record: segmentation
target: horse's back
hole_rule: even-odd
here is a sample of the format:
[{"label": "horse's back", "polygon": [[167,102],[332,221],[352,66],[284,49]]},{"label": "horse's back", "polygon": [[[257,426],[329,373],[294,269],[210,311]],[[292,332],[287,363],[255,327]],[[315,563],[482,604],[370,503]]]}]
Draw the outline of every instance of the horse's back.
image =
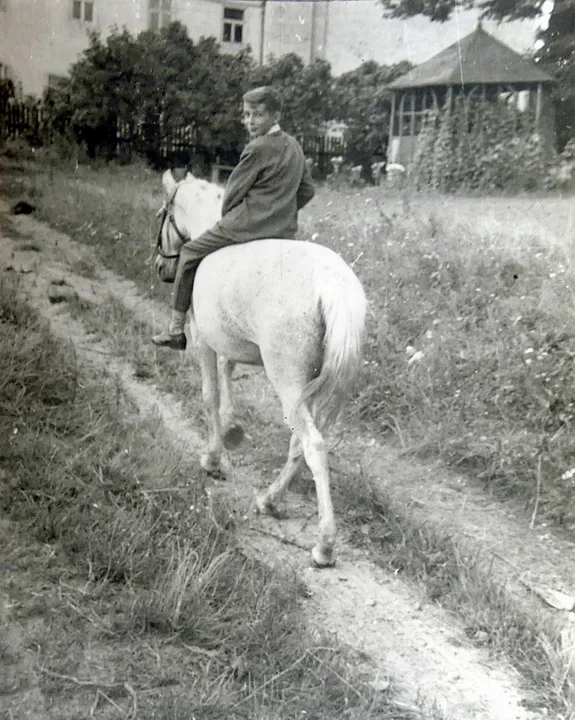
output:
[{"label": "horse's back", "polygon": [[299,344],[321,343],[322,331],[322,320],[319,302],[318,283],[327,276],[346,282],[353,273],[338,255],[324,246],[300,241],[269,239],[226,247],[206,257],[199,266],[194,289],[194,313],[199,332],[213,348],[226,355],[226,345],[237,353],[244,342],[260,348],[265,342]]}]

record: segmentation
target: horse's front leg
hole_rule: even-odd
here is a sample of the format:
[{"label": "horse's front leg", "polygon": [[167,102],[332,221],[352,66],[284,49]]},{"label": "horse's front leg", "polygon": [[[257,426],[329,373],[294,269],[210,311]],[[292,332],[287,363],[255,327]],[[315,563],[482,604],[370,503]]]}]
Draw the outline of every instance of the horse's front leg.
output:
[{"label": "horse's front leg", "polygon": [[202,381],[202,394],[208,428],[208,444],[206,452],[201,455],[200,462],[202,467],[209,472],[219,470],[221,454],[223,446],[220,420],[217,354],[200,339],[196,342]]},{"label": "horse's front leg", "polygon": [[236,363],[223,356],[218,356],[218,369],[220,388],[220,415],[222,430],[223,442],[225,449],[233,449],[239,445],[244,439],[244,431],[242,426],[238,421],[235,415],[235,406],[233,400],[231,377]]}]

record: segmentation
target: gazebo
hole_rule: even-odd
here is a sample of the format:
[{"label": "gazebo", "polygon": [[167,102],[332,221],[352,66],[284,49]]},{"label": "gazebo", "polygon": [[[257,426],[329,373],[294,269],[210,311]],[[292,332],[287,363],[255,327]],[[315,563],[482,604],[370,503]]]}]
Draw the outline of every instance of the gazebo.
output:
[{"label": "gazebo", "polygon": [[473,32],[391,83],[392,99],[388,151],[388,162],[408,165],[413,156],[424,117],[429,113],[450,107],[455,95],[462,95],[467,99],[478,97],[484,100],[495,101],[499,99],[514,103],[519,111],[534,110],[534,131],[539,133],[551,144],[555,143],[554,114],[549,92],[553,79],[534,63],[520,55],[485,31],[480,22]]}]

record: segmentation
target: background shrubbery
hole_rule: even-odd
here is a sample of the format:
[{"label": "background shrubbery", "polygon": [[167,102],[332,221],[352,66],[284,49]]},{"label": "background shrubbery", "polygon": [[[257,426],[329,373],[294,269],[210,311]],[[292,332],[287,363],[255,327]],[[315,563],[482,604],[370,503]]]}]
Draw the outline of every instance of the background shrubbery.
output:
[{"label": "background shrubbery", "polygon": [[350,161],[364,163],[367,169],[371,156],[384,151],[390,110],[390,94],[384,85],[410,68],[406,62],[390,67],[369,63],[356,71],[333,79],[329,63],[319,60],[307,65],[295,54],[270,59],[265,66],[257,66],[248,50],[235,55],[221,53],[214,38],[203,38],[196,44],[190,39],[184,26],[174,23],[158,32],[145,31],[134,37],[125,30],[113,32],[105,41],[93,33],[88,48],[71,70],[70,77],[45,92],[44,100],[46,133],[60,144],[83,146],[89,157],[113,158],[121,154],[118,135],[120,127],[121,145],[132,148],[154,164],[158,162],[158,138],[167,138],[175,128],[184,129],[209,164],[217,157],[230,163],[235,161],[245,139],[239,112],[242,94],[251,87],[270,83],[280,88],[284,99],[283,125],[287,131],[300,135],[321,133],[326,122],[333,119],[347,123],[350,129],[348,140]]},{"label": "background shrubbery", "polygon": [[432,189],[448,192],[456,190],[530,190],[542,187],[553,159],[553,148],[546,146],[541,136],[534,132],[534,118],[532,112],[520,112],[513,106],[506,103],[464,98],[460,96],[456,98],[452,105],[439,112],[429,114],[424,121],[415,156],[409,168],[409,181],[415,189]]}]

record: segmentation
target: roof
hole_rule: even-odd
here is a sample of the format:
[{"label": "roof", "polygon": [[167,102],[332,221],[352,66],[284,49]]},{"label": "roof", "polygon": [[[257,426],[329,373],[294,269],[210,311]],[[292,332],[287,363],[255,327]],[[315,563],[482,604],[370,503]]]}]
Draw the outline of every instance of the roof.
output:
[{"label": "roof", "polygon": [[470,84],[525,83],[554,82],[550,75],[544,72],[533,62],[523,57],[488,33],[479,24],[473,32],[391,83],[389,87],[393,89]]}]

